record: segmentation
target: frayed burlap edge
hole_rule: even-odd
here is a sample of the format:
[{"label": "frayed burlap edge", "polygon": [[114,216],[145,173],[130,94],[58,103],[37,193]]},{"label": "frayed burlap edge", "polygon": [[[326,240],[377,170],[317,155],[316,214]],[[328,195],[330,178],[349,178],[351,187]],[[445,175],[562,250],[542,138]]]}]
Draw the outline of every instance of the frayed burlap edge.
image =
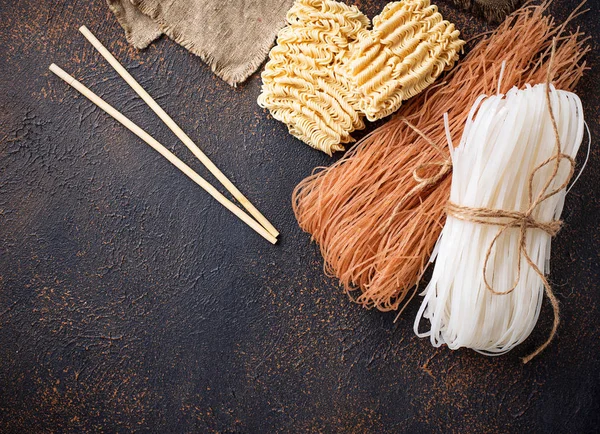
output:
[{"label": "frayed burlap edge", "polygon": [[[144,49],[151,43],[162,35],[162,31],[159,25],[141,12],[132,4],[127,0],[122,1],[118,0],[105,0],[121,26],[124,30],[127,41],[133,46],[138,49]],[[135,19],[131,18],[135,15]]]},{"label": "frayed burlap edge", "polygon": [[157,9],[149,6],[142,0],[135,5],[141,12],[160,25],[161,30],[170,38],[197,56],[211,68],[212,72],[229,84],[230,86],[237,87],[238,84],[244,81],[256,71],[266,59],[280,29],[284,27],[286,23],[285,14],[280,22],[269,31],[267,31],[264,40],[260,45],[255,56],[247,62],[241,65],[234,66],[228,65],[221,65],[217,59],[203,48],[198,46],[193,42],[188,40],[160,17]]}]

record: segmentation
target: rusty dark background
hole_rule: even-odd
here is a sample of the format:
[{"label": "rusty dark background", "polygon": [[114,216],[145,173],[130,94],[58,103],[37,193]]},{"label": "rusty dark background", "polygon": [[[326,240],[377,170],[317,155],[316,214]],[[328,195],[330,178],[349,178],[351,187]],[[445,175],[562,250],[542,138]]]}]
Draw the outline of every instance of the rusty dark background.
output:
[{"label": "rusty dark background", "polygon": [[[330,432],[596,432],[600,423],[600,241],[600,152],[596,142],[600,132],[599,5],[595,0],[587,3],[593,10],[573,23],[593,37],[594,50],[587,58],[591,68],[578,88],[594,140],[589,166],[567,199],[564,215],[566,226],[554,241],[551,279],[562,306],[562,324],[551,347],[526,367],[519,361],[548,334],[552,314],[546,305],[531,339],[506,356],[489,359],[467,350],[435,349],[412,334],[412,322],[419,304],[415,302],[395,324],[394,315],[364,310],[351,303],[333,280],[323,276],[319,251],[297,226],[290,205],[290,192],[315,166],[329,164],[331,159],[288,136],[286,129],[255,105],[261,81],[258,73],[235,90],[214,76],[199,59],[164,37],[142,53],[130,48],[104,1],[0,0],[0,432]],[[158,101],[282,232],[280,244],[272,247],[129,132],[48,71],[48,65],[55,61],[165,144],[203,175],[207,172],[76,30],[85,23]],[[469,37],[487,28],[481,21],[440,0],[439,7]],[[556,0],[550,10],[563,20],[579,0]],[[363,0],[359,4],[371,18],[383,7],[385,1]]]}]

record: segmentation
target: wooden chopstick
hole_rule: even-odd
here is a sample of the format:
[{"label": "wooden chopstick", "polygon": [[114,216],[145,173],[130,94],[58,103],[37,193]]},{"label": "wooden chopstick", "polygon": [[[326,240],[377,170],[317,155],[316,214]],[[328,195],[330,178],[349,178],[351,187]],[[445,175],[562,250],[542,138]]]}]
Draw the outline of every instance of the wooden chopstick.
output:
[{"label": "wooden chopstick", "polygon": [[275,237],[256,221],[223,195],[204,179],[178,158],[165,147],[146,132],[114,108],[85,86],[56,65],[52,64],[49,69],[68,84],[77,90],[95,104],[143,140],[154,149],[201,187],[220,203],[258,233],[270,242],[274,244],[278,241]]},{"label": "wooden chopstick", "polygon": [[233,196],[268,232],[276,237],[280,234],[275,228],[252,204],[235,186],[199,148],[191,139],[141,86],[97,38],[91,32],[86,26],[82,26],[79,30],[85,37],[110,64],[116,71],[159,117],[171,130],[205,166]]}]

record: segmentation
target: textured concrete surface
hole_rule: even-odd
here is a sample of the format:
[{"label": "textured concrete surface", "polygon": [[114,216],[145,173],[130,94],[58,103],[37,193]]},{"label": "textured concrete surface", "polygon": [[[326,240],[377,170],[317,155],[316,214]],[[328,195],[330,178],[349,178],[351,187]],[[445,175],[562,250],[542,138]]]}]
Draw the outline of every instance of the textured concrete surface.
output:
[{"label": "textured concrete surface", "polygon": [[[394,315],[364,310],[350,303],[334,281],[323,276],[319,251],[296,226],[289,200],[293,187],[315,167],[332,161],[297,141],[255,104],[261,82],[257,74],[236,90],[214,77],[200,60],[165,38],[141,53],[130,48],[104,1],[0,0],[0,349],[0,432],[434,432],[595,432],[600,422],[600,241],[600,152],[596,143],[600,133],[600,81],[598,50],[587,56],[591,68],[579,88],[595,143],[588,167],[566,201],[565,227],[554,241],[551,279],[562,306],[562,324],[552,347],[526,367],[518,360],[546,337],[551,321],[551,310],[545,305],[538,327],[528,341],[509,355],[489,359],[469,351],[438,350],[413,335],[412,322],[418,306],[415,302],[395,324]],[[84,39],[76,29],[86,23],[132,73],[282,232],[281,243],[273,248],[148,147],[46,70],[51,61],[59,64],[173,150],[204,176],[206,171]],[[440,0],[441,9],[470,37],[485,28],[480,22]],[[599,45],[599,4],[590,1],[591,12],[576,21]],[[563,19],[578,0],[562,0],[550,9]],[[372,17],[383,7],[384,1],[362,0],[359,5]]]}]

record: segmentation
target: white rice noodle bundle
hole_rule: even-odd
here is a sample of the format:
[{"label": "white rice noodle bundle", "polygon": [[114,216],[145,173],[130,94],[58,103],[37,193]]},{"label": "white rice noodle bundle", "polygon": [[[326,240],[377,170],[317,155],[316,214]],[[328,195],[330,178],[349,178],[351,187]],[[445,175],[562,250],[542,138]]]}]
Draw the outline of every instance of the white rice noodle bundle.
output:
[{"label": "white rice noodle bundle", "polygon": [[[466,347],[487,355],[498,355],[508,352],[527,338],[537,322],[544,296],[544,283],[519,250],[520,227],[509,227],[494,241],[503,224],[483,224],[454,217],[450,212],[431,259],[435,264],[431,281],[423,292],[424,298],[413,327],[418,337],[429,337],[433,346],[438,347],[445,343],[451,349]],[[547,104],[546,83],[521,89],[513,88],[505,95],[480,96],[471,109],[460,144],[456,149],[450,144],[453,172],[450,202],[465,207],[525,212],[529,206],[528,191],[532,172],[542,163],[556,154],[556,140]],[[561,152],[574,159],[583,139],[584,123],[581,101],[574,93],[558,90],[551,86],[549,96],[560,138]],[[546,274],[549,270],[551,235],[538,228],[527,228],[526,233],[526,252],[540,271]],[[537,222],[549,222],[560,219],[566,193],[564,187],[560,192],[541,202],[530,216]],[[555,170],[555,160],[537,170],[532,179],[532,198],[536,198]],[[568,160],[563,159],[553,180],[545,191],[550,192],[560,187],[570,175]],[[420,333],[419,326],[423,318],[429,321],[429,330]]]}]

